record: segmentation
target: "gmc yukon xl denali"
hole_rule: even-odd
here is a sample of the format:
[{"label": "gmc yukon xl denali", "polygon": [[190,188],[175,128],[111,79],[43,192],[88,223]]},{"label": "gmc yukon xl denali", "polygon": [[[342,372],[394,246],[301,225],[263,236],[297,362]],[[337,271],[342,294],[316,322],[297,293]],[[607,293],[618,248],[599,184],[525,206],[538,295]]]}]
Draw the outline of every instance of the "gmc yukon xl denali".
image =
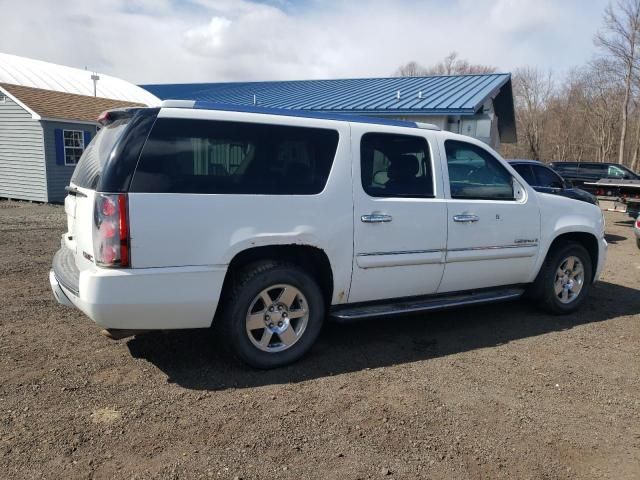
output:
[{"label": "gmc yukon xl denali", "polygon": [[68,229],[54,258],[49,280],[58,302],[78,308],[114,338],[136,331],[211,327],[240,359],[257,368],[271,368],[295,361],[311,348],[327,316],[344,322],[514,299],[526,294],[552,314],[570,313],[579,307],[604,266],[607,247],[602,214],[597,206],[533,190],[506,161],[480,141],[417,123],[177,101],[168,101],[158,108],[138,108],[105,112],[99,120],[103,126],[84,153],[72,177],[65,202]]}]

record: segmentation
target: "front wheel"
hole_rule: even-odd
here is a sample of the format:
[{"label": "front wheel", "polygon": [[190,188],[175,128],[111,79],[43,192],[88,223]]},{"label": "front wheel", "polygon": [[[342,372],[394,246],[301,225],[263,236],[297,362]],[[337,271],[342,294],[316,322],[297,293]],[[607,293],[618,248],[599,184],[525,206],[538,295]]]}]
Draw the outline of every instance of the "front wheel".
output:
[{"label": "front wheel", "polygon": [[323,323],[325,312],[325,305],[321,290],[314,278],[295,265],[269,262],[263,262],[247,268],[236,282],[223,307],[222,324],[223,330],[234,352],[241,360],[256,368],[273,368],[285,365],[298,359],[310,349],[317,338]]},{"label": "front wheel", "polygon": [[560,245],[548,254],[533,287],[534,291],[537,292],[536,299],[542,301],[542,307],[553,314],[567,314],[576,310],[584,300],[590,288],[592,281],[592,262],[589,254],[583,246],[574,242],[569,242]]}]

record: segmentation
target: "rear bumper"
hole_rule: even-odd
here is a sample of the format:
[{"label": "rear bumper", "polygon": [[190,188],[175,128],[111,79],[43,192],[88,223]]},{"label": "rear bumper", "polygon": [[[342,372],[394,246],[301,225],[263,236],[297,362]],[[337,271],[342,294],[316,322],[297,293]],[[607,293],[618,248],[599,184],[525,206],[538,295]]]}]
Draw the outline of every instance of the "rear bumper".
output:
[{"label": "rear bumper", "polygon": [[210,326],[217,306],[226,272],[226,266],[202,267],[178,267],[135,269],[105,269],[96,267],[78,272],[77,290],[68,280],[57,262],[49,275],[53,293],[59,303],[78,308],[100,326],[107,329],[138,329],[143,330],[164,329],[200,328]]}]

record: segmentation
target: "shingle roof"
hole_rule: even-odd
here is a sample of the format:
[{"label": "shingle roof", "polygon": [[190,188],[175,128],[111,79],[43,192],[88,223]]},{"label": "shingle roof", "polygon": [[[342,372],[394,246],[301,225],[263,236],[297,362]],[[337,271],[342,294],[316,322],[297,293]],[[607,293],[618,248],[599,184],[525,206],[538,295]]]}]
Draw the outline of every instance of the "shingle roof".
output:
[{"label": "shingle roof", "polygon": [[74,94],[4,83],[0,83],[0,87],[38,115],[43,118],[51,119],[96,122],[99,115],[106,110],[116,108],[140,106],[145,106],[143,104],[90,96]]},{"label": "shingle roof", "polygon": [[493,98],[499,120],[498,124],[502,141],[515,141],[515,120],[510,73],[496,74],[408,77],[281,81],[234,83],[213,83],[141,85],[160,99],[185,99],[237,105],[256,105],[261,107],[305,110],[317,112],[404,116],[419,115],[472,115],[478,113],[488,98]]}]

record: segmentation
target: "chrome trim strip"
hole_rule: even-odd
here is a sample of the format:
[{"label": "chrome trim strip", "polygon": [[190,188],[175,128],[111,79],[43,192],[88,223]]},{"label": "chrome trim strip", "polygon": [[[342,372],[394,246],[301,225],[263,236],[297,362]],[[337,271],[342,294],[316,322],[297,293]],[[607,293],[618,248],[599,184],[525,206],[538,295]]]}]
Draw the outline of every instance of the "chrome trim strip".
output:
[{"label": "chrome trim strip", "polygon": [[517,248],[522,248],[537,247],[539,243],[518,244],[511,244],[494,246],[478,247],[457,248],[453,249],[440,249],[422,250],[400,251],[378,252],[362,253],[358,253],[357,256],[369,256],[392,255],[422,254],[430,253],[447,252],[477,251],[488,250],[510,249]]},{"label": "chrome trim strip", "polygon": [[446,251],[451,252],[470,251],[493,250],[503,249],[522,248],[534,247],[538,246],[538,242],[534,243],[520,244],[511,244],[494,246],[478,247],[457,248],[453,249],[449,249]]},{"label": "chrome trim strip", "polygon": [[368,256],[391,255],[398,255],[413,254],[436,253],[445,251],[445,249],[434,249],[430,250],[423,250],[401,251],[380,252],[362,253],[357,254],[357,256]]}]

